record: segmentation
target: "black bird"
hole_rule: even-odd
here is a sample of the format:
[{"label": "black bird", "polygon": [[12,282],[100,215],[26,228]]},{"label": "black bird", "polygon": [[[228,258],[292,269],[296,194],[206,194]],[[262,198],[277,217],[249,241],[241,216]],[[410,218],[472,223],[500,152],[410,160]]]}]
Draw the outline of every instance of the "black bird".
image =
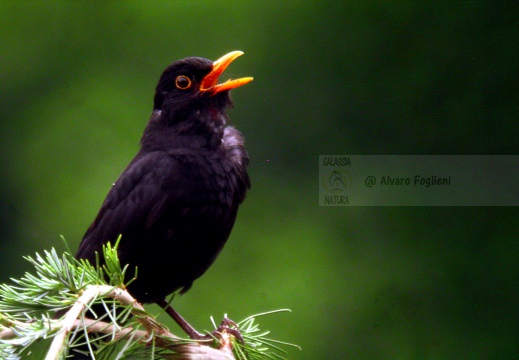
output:
[{"label": "black bird", "polygon": [[237,79],[218,84],[218,78],[232,61],[244,53],[234,50],[213,62],[204,58],[190,57],[175,62],[165,69],[156,87],[153,112],[142,137],[140,150],[111,188],[97,216],[82,240],[76,257],[95,263],[96,251],[101,257],[103,243],[114,242],[122,235],[118,250],[121,264],[130,264],[129,270],[138,268],[138,278],[129,285],[128,291],[141,303],[156,303],[166,308],[169,313],[192,338],[202,337],[166,303],[166,296],[176,291],[184,294],[209,267],[222,249],[233,227],[239,206],[251,184],[247,172],[248,159],[242,134],[233,127],[227,126],[228,119],[226,108],[232,104],[228,91],[253,81],[251,77]]}]

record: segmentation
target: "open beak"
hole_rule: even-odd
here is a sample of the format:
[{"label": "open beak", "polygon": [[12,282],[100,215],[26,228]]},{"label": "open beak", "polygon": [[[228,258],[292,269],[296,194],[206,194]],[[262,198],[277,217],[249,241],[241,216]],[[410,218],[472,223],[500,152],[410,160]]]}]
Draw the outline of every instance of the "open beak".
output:
[{"label": "open beak", "polygon": [[219,77],[233,60],[242,55],[243,55],[243,51],[232,51],[213,62],[213,68],[211,72],[204,77],[201,83],[200,90],[203,92],[208,92],[212,95],[214,95],[221,92],[230,90],[246,84],[252,81],[254,79],[251,77],[246,77],[232,80],[230,79],[223,83],[218,84],[218,79]]}]

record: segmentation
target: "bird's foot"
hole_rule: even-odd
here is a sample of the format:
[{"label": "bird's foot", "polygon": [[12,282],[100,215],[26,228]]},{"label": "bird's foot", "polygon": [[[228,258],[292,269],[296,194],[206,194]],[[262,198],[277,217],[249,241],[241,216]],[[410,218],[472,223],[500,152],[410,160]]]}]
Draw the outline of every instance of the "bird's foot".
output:
[{"label": "bird's foot", "polygon": [[245,344],[245,341],[239,329],[237,324],[232,320],[226,317],[225,316],[221,323],[216,329],[211,332],[204,335],[199,333],[197,334],[201,337],[196,340],[215,340],[213,339],[221,340],[225,340],[225,334],[228,334],[236,338],[241,344]]},{"label": "bird's foot", "polygon": [[225,316],[220,325],[212,332],[205,334],[200,333],[192,326],[164,300],[160,301],[156,303],[163,308],[177,323],[186,333],[191,339],[201,341],[213,341],[216,339],[225,343],[226,333],[234,337],[243,344],[245,343],[244,339],[236,323]]}]

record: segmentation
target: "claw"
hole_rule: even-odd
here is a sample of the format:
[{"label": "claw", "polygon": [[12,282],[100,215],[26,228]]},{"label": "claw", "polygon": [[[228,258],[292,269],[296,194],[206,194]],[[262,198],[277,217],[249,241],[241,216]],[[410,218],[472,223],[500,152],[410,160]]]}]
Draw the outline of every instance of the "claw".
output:
[{"label": "claw", "polygon": [[240,341],[240,343],[244,345],[245,341],[240,331],[239,330],[237,323],[230,319],[226,317],[225,316],[218,328],[210,334],[226,332],[233,336]]}]

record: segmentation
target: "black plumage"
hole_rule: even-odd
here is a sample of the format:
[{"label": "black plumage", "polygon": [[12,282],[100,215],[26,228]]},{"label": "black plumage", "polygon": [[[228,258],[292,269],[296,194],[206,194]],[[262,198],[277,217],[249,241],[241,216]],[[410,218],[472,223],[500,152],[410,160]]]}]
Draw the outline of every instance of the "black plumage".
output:
[{"label": "black plumage", "polygon": [[233,127],[227,126],[228,118],[226,108],[232,104],[228,91],[249,82],[253,78],[243,78],[218,84],[218,78],[225,69],[242,52],[232,52],[214,62],[202,58],[192,57],[174,62],[163,72],[156,89],[153,112],[141,140],[141,149],[111,188],[96,218],[84,236],[76,256],[94,263],[96,251],[102,255],[102,244],[113,242],[122,235],[118,250],[121,264],[129,264],[129,274],[133,277],[133,268],[138,267],[138,277],[127,289],[138,301],[162,303],[165,297],[175,291],[185,292],[207,270],[222,249],[233,227],[239,206],[250,186],[247,170],[248,159],[242,134]]}]

